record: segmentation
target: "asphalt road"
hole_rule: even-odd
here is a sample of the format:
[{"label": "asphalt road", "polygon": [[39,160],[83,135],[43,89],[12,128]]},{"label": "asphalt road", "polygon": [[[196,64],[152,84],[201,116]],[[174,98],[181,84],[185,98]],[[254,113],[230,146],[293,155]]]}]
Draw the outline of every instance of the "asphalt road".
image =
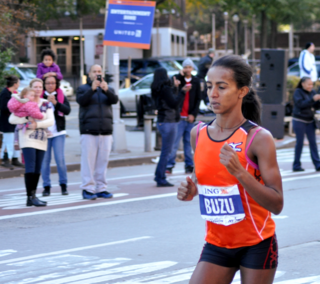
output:
[{"label": "asphalt road", "polygon": [[[52,175],[54,187],[52,196],[45,198],[49,205],[45,208],[26,208],[22,177],[18,178],[1,180],[0,193],[0,283],[27,283],[56,284],[63,283],[82,284],[101,283],[150,284],[187,283],[200,255],[204,242],[205,227],[199,213],[198,198],[191,202],[179,202],[176,198],[176,188],[162,189],[156,187],[153,181],[154,164],[110,169],[108,173],[110,191],[114,192],[114,198],[109,200],[84,201],[79,188],[80,172],[69,173],[69,196],[62,196],[59,191],[57,175]],[[274,218],[277,225],[277,235],[280,249],[279,268],[274,283],[288,284],[303,283],[320,283],[320,245],[319,206],[320,200],[319,185],[320,173],[315,172],[306,148],[302,160],[307,172],[301,173],[294,173],[290,171],[293,154],[292,149],[278,150],[278,158],[283,177],[285,204],[283,212]],[[177,185],[184,179],[183,164],[179,163],[169,180]],[[232,283],[240,283],[238,273]],[[42,191],[39,185],[38,193]]]}]

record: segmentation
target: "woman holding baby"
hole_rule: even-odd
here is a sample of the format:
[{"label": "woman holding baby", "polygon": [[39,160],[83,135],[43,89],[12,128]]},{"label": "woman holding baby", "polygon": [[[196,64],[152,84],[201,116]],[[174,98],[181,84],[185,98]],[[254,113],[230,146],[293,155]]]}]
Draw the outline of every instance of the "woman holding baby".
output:
[{"label": "woman holding baby", "polygon": [[41,98],[43,91],[43,81],[37,78],[30,81],[30,87],[34,93],[29,92],[29,103],[30,99],[37,104],[43,116],[43,119],[38,119],[32,118],[32,115],[25,117],[20,117],[12,113],[9,118],[9,123],[17,125],[25,125],[19,128],[19,144],[21,149],[22,149],[25,161],[25,182],[27,197],[27,206],[47,206],[46,202],[39,200],[36,196],[36,191],[40,175],[42,163],[47,149],[48,140],[47,135],[47,128],[54,125],[54,117],[52,105],[48,100]]}]

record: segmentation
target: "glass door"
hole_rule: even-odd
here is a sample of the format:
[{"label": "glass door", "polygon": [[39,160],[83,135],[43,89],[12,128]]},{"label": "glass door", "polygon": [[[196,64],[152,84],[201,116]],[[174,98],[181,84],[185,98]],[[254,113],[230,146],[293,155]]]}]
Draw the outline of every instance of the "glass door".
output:
[{"label": "glass door", "polygon": [[67,53],[66,48],[64,48],[58,47],[60,48],[56,48],[57,61],[56,61],[58,65],[60,68],[62,74],[66,74],[67,72]]}]

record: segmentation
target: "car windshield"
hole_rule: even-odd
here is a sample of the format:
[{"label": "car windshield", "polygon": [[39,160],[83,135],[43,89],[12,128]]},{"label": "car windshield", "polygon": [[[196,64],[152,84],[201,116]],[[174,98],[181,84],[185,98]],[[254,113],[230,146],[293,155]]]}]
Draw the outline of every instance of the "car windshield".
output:
[{"label": "car windshield", "polygon": [[28,79],[32,79],[36,78],[37,67],[18,67],[21,71],[22,72],[25,74]]},{"label": "car windshield", "polygon": [[175,63],[176,62],[170,61],[160,61],[161,66],[167,70],[168,71],[174,71],[179,70],[177,71],[181,70],[179,68]]},{"label": "car windshield", "polygon": [[147,76],[135,85],[136,89],[148,89],[150,88],[153,81],[153,75],[149,76]]},{"label": "car windshield", "polygon": [[296,65],[291,68],[290,67],[290,72],[295,72],[300,71],[299,65],[298,64]]}]

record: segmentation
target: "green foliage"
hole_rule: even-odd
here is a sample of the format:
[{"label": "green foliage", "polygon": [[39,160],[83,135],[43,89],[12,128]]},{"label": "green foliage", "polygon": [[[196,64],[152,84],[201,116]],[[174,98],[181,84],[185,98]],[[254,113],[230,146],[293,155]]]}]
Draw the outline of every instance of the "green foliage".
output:
[{"label": "green foliage", "polygon": [[10,49],[8,49],[4,51],[0,51],[0,90],[5,87],[6,83],[5,76],[12,75],[16,75],[16,72],[13,70],[5,71],[6,64],[10,62],[12,57],[14,54],[12,50]]},{"label": "green foliage", "polygon": [[294,91],[296,88],[300,80],[300,78],[296,76],[287,76],[287,96],[286,101],[292,103],[293,103],[293,95]]},{"label": "green foliage", "polygon": [[44,22],[50,19],[57,19],[64,16],[69,16],[74,19],[76,19],[82,16],[87,15],[94,14],[98,14],[100,9],[105,8],[106,0],[75,0],[77,1],[71,0],[53,0],[49,1],[37,0],[31,0],[37,7],[38,12],[37,14],[39,21]]},{"label": "green foliage", "polygon": [[258,26],[260,23],[262,12],[266,17],[266,21],[272,21],[278,24],[294,24],[294,28],[302,28],[309,27],[320,18],[320,8],[319,1],[311,0],[187,0],[187,7],[188,15],[193,27],[199,31],[205,31],[210,30],[211,20],[211,14],[216,12],[216,27],[218,29],[223,27],[223,12],[226,11],[229,13],[229,23],[233,25],[232,18],[233,14],[238,14],[240,18],[240,22],[244,19],[249,19],[249,25],[253,15],[256,15],[256,19]]}]

